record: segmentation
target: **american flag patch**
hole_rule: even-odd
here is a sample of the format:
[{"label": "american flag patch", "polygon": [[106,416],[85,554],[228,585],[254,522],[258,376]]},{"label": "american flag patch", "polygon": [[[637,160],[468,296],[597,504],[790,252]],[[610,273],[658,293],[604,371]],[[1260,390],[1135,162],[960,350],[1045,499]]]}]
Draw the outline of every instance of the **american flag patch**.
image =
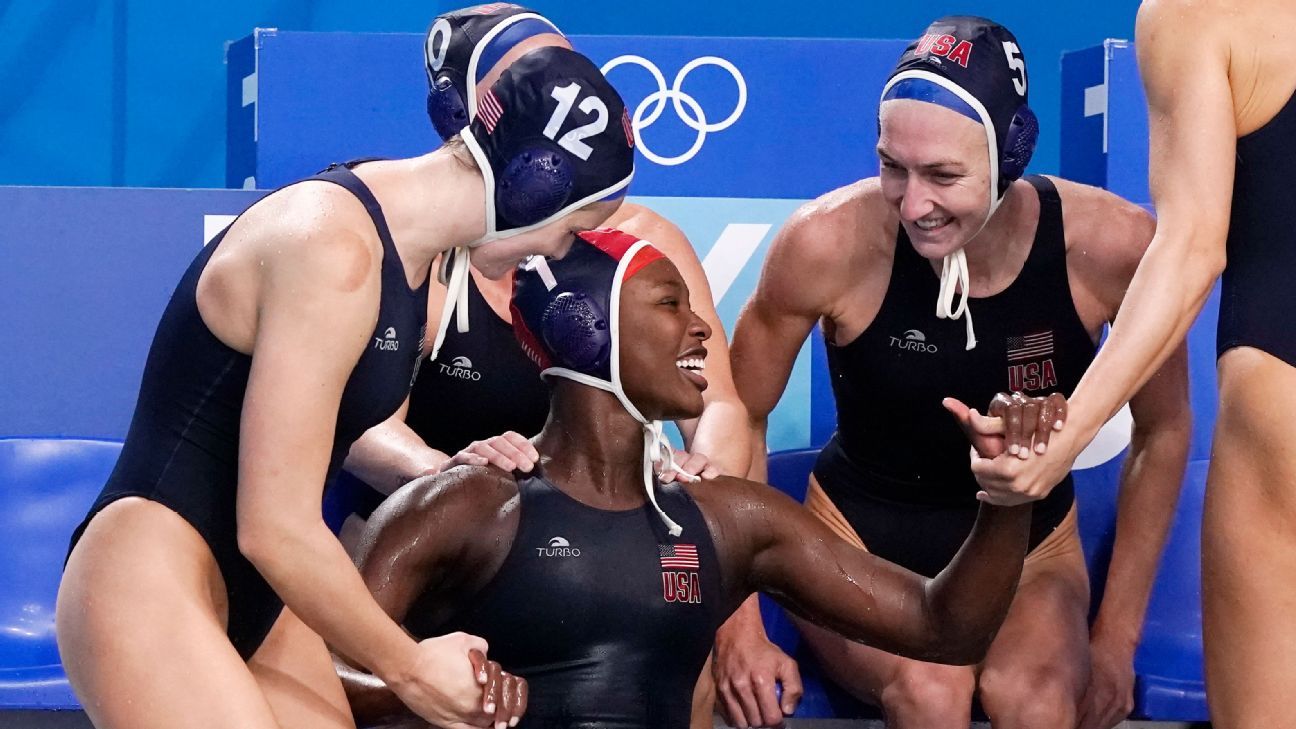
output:
[{"label": "american flag patch", "polygon": [[473,12],[478,14],[487,15],[497,12],[506,8],[517,7],[513,4],[509,3],[491,3],[474,8]]},{"label": "american flag patch", "polygon": [[622,120],[622,124],[625,134],[627,143],[630,148],[634,148],[634,137],[632,123],[627,109],[623,109]]},{"label": "american flag patch", "polygon": [[1007,337],[1007,360],[1011,362],[1021,360],[1049,356],[1053,354],[1053,332],[1049,330],[1044,332],[1029,334],[1022,336]]},{"label": "american flag patch", "polygon": [[492,134],[503,113],[503,108],[491,89],[481,96],[478,113],[487,130],[488,134]]},{"label": "american flag patch", "polygon": [[659,556],[662,570],[675,569],[699,570],[699,564],[697,546],[688,544],[679,544],[675,545],[659,545]]}]

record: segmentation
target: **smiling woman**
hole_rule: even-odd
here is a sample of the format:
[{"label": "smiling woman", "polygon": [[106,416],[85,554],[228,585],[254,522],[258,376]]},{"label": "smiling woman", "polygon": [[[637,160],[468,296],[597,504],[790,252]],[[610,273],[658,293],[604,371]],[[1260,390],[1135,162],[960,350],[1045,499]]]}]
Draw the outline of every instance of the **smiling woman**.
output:
[{"label": "smiling woman", "polygon": [[[575,726],[681,729],[689,724],[692,691],[720,624],[757,589],[767,591],[800,615],[887,650],[953,663],[978,660],[1006,611],[1027,544],[1029,507],[984,507],[963,552],[937,580],[928,580],[845,543],[794,502],[770,487],[724,476],[703,484],[660,484],[653,475],[652,460],[662,457],[659,420],[700,414],[709,328],[691,309],[688,289],[675,265],[652,245],[617,230],[585,232],[561,260],[534,261],[517,275],[512,303],[515,332],[551,386],[550,418],[534,442],[541,459],[531,475],[467,465],[407,484],[374,513],[360,549],[359,565],[379,604],[414,635],[461,629],[485,637],[503,667],[530,682],[529,705],[520,727]],[[363,724],[399,720],[406,711],[379,680],[343,668],[353,708]]]}]

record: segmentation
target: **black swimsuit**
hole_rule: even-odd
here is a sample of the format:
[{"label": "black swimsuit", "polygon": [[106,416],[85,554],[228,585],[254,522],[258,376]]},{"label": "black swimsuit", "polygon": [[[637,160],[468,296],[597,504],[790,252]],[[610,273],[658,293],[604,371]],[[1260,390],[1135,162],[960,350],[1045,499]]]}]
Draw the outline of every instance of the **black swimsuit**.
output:
[{"label": "black swimsuit", "polygon": [[[224,579],[229,605],[228,636],[245,660],[255,652],[282,610],[282,601],[237,546],[236,505],[241,414],[252,358],[228,347],[211,333],[197,309],[196,288],[204,267],[225,236],[224,230],[194,259],[175,290],[158,326],[147,360],[136,408],[119,460],[104,489],[71,539],[73,548],[91,519],[108,505],[123,497],[138,496],[166,505],[188,521],[210,546]],[[389,418],[405,400],[419,360],[426,319],[427,287],[410,290],[403,265],[376,199],[347,166],[334,166],[311,179],[331,182],[347,189],[364,204],[383,244],[381,299],[374,333],[345,385],[338,413],[328,473],[336,472],[353,442],[369,428]]]},{"label": "black swimsuit", "polygon": [[461,607],[443,624],[412,608],[405,625],[418,639],[461,630],[487,639],[491,658],[530,683],[529,707],[519,729],[686,729],[689,725],[693,690],[725,612],[718,561],[710,533],[701,511],[683,488],[673,484],[657,487],[660,506],[684,528],[680,537],[670,537],[657,514],[648,506],[626,511],[605,511],[580,503],[540,476],[519,481],[520,507],[516,536],[498,572],[477,595],[459,597]]},{"label": "black swimsuit", "polygon": [[1277,115],[1264,126],[1238,140],[1230,224],[1227,242],[1227,265],[1223,274],[1217,337],[1217,351],[1220,356],[1232,347],[1249,346],[1266,352],[1296,367],[1296,334],[1291,322],[1284,323],[1296,305],[1296,288],[1288,277],[1296,267],[1296,193],[1291,177],[1296,170],[1296,94]]},{"label": "black swimsuit", "polygon": [[[964,321],[938,319],[933,312],[940,281],[929,262],[914,251],[902,227],[898,234],[890,282],[877,317],[852,343],[826,346],[839,426],[815,464],[815,478],[872,553],[930,577],[947,565],[970,532],[978,510],[976,481],[970,471],[967,439],[940,402],[949,395],[983,411],[997,392],[1018,390],[1034,395],[1061,392],[1069,396],[1095,355],[1096,347],[1075,311],[1068,279],[1061,205],[1055,186],[1044,177],[1029,177],[1040,198],[1039,223],[1030,253],[1018,277],[1002,293],[968,300],[976,322],[978,345],[966,352]],[[1030,547],[1038,545],[1068,514],[1075,495],[1069,476],[1035,507]]]}]

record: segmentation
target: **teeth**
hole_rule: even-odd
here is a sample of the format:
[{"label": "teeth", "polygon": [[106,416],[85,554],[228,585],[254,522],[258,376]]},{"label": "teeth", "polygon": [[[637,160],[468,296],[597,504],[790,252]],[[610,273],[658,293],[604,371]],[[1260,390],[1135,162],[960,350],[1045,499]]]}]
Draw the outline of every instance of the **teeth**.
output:
[{"label": "teeth", "polygon": [[682,369],[701,370],[705,369],[705,360],[701,358],[687,358],[678,360],[677,359],[676,366]]},{"label": "teeth", "polygon": [[949,221],[948,217],[932,220],[920,220],[916,221],[916,225],[923,230],[931,230],[939,227]]}]

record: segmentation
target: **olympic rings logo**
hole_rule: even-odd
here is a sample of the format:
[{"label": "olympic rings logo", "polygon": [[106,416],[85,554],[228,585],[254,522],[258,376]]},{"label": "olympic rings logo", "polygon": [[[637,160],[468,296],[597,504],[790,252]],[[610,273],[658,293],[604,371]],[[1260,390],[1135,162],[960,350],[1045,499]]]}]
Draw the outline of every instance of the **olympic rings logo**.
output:
[{"label": "olympic rings logo", "polygon": [[[635,109],[632,121],[634,139],[644,156],[655,163],[666,166],[675,166],[691,160],[700,150],[708,134],[725,130],[739,119],[747,102],[747,87],[743,75],[729,60],[714,56],[699,57],[682,67],[675,77],[672,85],[668,88],[661,70],[650,61],[638,55],[622,55],[606,63],[601,70],[606,76],[613,68],[626,64],[637,65],[648,71],[657,83],[658,89],[644,98]],[[717,66],[731,74],[738,91],[738,98],[734,109],[723,121],[708,123],[707,117],[697,100],[682,90],[682,84],[691,71],[705,65]],[[647,146],[642,137],[642,130],[655,122],[664,111],[668,98],[672,103],[676,113],[684,124],[695,131],[697,135],[691,147],[681,154],[669,157],[658,155]]]}]

